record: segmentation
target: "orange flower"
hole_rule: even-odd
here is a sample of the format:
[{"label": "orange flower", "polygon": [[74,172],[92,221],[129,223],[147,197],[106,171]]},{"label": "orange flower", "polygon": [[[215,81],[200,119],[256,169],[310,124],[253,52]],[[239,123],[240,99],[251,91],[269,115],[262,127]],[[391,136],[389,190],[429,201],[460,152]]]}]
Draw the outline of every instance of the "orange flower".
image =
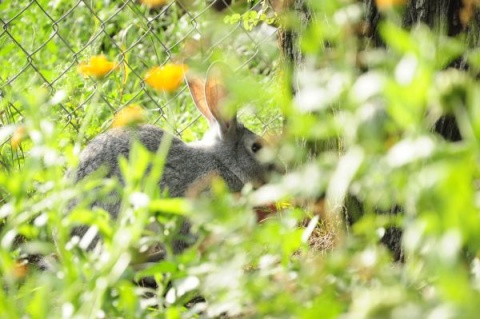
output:
[{"label": "orange flower", "polygon": [[382,10],[391,8],[395,6],[400,6],[406,4],[407,1],[405,0],[375,0],[378,9]]},{"label": "orange flower", "polygon": [[117,67],[116,63],[109,61],[104,55],[92,56],[88,62],[89,63],[81,62],[78,68],[79,73],[86,77],[88,76],[92,76],[99,79],[103,78],[104,76]]},{"label": "orange flower", "polygon": [[159,7],[164,5],[168,3],[168,0],[140,0],[141,3],[151,8]]},{"label": "orange flower", "polygon": [[478,0],[463,0],[463,5],[459,12],[459,16],[462,26],[466,27],[470,22],[475,15],[477,6],[478,7],[480,7],[480,1]]},{"label": "orange flower", "polygon": [[170,63],[163,66],[158,66],[151,69],[146,73],[144,80],[148,85],[159,91],[172,92],[176,90],[179,87],[183,80],[184,74],[188,69],[187,65],[181,64],[174,64]]},{"label": "orange flower", "polygon": [[10,143],[12,148],[15,149],[19,148],[22,142],[25,138],[28,135],[24,126],[19,126],[14,132],[10,140]]},{"label": "orange flower", "polygon": [[135,105],[130,105],[117,112],[112,123],[112,127],[116,127],[133,126],[142,123],[146,122],[146,113],[144,109],[138,105],[134,104]]},{"label": "orange flower", "polygon": [[12,270],[12,273],[13,277],[17,279],[24,278],[27,274],[29,270],[28,264],[25,262],[19,262],[17,261],[14,266]]}]

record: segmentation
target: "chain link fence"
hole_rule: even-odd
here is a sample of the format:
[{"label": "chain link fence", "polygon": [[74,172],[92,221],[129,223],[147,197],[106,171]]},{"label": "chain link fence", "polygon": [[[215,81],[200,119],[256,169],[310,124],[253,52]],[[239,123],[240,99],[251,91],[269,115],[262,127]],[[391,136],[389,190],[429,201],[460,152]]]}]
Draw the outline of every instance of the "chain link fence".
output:
[{"label": "chain link fence", "polygon": [[[212,61],[227,58],[235,72],[246,72],[263,84],[272,86],[274,72],[278,63],[279,51],[276,44],[276,28],[263,23],[253,26],[255,18],[266,12],[261,3],[242,1],[223,0],[123,1],[73,1],[21,0],[17,1],[0,1],[0,65],[0,98],[2,102],[0,121],[1,126],[16,126],[24,120],[24,102],[22,96],[27,95],[39,87],[58,103],[44,103],[41,107],[52,107],[56,122],[73,134],[80,131],[88,114],[94,114],[88,120],[87,139],[109,127],[116,113],[128,105],[140,105],[148,111],[148,122],[155,123],[180,136],[193,139],[198,137],[192,127],[197,125],[199,116],[192,106],[192,102],[185,85],[170,94],[156,92],[145,84],[145,74],[151,67],[171,63],[184,63],[198,70],[205,70]],[[109,72],[103,79],[81,76],[78,71],[79,64],[98,54],[118,64],[117,70]],[[266,131],[282,122],[277,108],[262,105],[257,108],[257,112],[248,114],[246,122],[253,121],[257,131]],[[0,146],[4,146],[10,139],[3,139]]]}]

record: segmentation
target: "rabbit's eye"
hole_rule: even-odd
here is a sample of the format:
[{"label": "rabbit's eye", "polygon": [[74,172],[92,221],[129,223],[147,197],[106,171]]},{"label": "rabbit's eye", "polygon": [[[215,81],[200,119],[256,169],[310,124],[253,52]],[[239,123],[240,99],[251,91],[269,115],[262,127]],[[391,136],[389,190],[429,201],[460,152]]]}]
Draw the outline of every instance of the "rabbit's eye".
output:
[{"label": "rabbit's eye", "polygon": [[257,143],[253,143],[251,149],[253,153],[257,153],[262,147],[262,145],[260,143],[256,142]]}]

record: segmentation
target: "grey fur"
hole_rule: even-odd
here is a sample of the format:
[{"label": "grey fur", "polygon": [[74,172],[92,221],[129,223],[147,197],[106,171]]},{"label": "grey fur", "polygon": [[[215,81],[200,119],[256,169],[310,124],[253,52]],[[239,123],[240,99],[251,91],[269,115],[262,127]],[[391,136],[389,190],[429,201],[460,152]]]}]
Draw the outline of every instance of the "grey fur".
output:
[{"label": "grey fur", "polygon": [[[202,81],[194,79],[188,81],[189,87],[198,109],[210,123],[210,129],[201,141],[188,144],[177,138],[173,137],[159,187],[163,189],[167,189],[171,197],[183,197],[192,187],[209,187],[205,183],[213,175],[221,176],[232,192],[239,192],[246,183],[260,184],[264,182],[267,175],[272,169],[272,165],[260,161],[253,145],[264,145],[263,139],[248,129],[234,117],[230,119],[226,119],[219,110],[219,84],[208,80],[206,84]],[[150,152],[156,152],[166,132],[153,125],[144,125],[136,128],[114,128],[94,138],[81,153],[80,163],[75,176],[77,182],[103,166],[107,169],[107,177],[117,176],[122,182],[118,161],[119,155],[128,158],[133,139],[139,140]],[[113,193],[108,199],[93,203],[109,212],[114,217],[118,216],[120,205],[120,198]],[[73,230],[74,235],[82,236],[87,231],[88,227],[79,227]],[[176,242],[173,249],[178,252],[187,245],[183,242]],[[181,234],[189,234],[189,224],[185,222]],[[98,237],[91,246],[96,244]]]}]

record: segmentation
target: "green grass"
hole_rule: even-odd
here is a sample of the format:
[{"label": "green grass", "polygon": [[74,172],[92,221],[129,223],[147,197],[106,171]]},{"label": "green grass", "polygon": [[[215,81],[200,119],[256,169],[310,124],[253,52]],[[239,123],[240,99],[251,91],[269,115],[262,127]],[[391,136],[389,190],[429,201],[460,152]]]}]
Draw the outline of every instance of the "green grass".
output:
[{"label": "green grass", "polygon": [[[0,221],[0,318],[213,318],[225,315],[249,318],[477,318],[479,311],[478,256],[480,227],[478,196],[479,89],[476,76],[478,50],[470,49],[458,39],[446,38],[420,26],[406,32],[396,25],[398,12],[390,12],[379,30],[387,48],[373,48],[350,32],[360,16],[340,19],[345,12],[362,12],[356,1],[309,1],[316,20],[310,26],[290,24],[304,33],[300,43],[305,61],[293,79],[283,66],[273,37],[261,46],[240,29],[225,37],[234,27],[196,1],[182,9],[177,3],[152,11],[133,1],[78,2],[23,1],[1,2],[2,21],[9,23],[0,33]],[[76,168],[80,150],[91,138],[110,127],[115,112],[128,105],[137,103],[146,109],[148,121],[181,136],[186,142],[200,138],[208,124],[199,118],[185,86],[168,95],[145,86],[142,79],[149,68],[171,61],[187,63],[191,70],[201,73],[215,60],[226,60],[235,72],[227,85],[245,123],[257,132],[279,132],[278,156],[288,167],[288,172],[257,191],[246,187],[241,194],[230,194],[220,180],[213,184],[210,194],[192,198],[171,199],[158,191],[157,182],[162,155],[153,156],[137,144],[129,160],[121,162],[126,185],[98,174],[75,185],[66,171]],[[180,255],[169,254],[162,262],[144,264],[147,249],[163,242],[168,252],[184,217],[189,218],[198,240]],[[102,80],[82,77],[77,71],[78,64],[99,53],[124,64]],[[70,230],[79,223],[95,226],[104,238],[104,250],[85,253],[84,242],[70,238]],[[452,114],[459,124],[463,140],[455,143],[446,141],[432,130],[435,121],[443,114]],[[397,264],[380,240],[390,226],[402,227],[404,261]],[[96,198],[105,196],[115,189],[123,199],[119,220],[112,220],[106,212],[89,207]],[[17,261],[29,254],[50,256],[51,271],[20,267]],[[256,220],[256,205],[276,202],[278,213],[259,224]],[[446,69],[448,63],[463,56],[473,67],[466,71]],[[134,283],[144,276],[153,276],[159,284],[155,290]],[[26,132],[19,147],[12,147],[11,137],[20,125]],[[230,14],[244,12],[250,4],[237,1]],[[206,299],[206,304],[188,304],[198,295]],[[356,218],[353,225],[344,222],[346,214]],[[159,220],[159,229],[151,230],[147,225]],[[383,214],[395,206],[400,214]],[[154,165],[153,173],[144,173],[149,164]],[[294,98],[290,93],[290,84],[297,90]]]}]

